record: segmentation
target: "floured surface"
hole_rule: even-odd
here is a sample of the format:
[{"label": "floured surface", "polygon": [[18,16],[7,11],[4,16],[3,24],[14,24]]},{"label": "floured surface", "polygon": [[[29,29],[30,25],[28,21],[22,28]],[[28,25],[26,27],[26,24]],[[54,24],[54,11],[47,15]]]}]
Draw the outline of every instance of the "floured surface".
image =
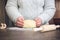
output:
[{"label": "floured surface", "polygon": [[60,25],[43,25],[38,28],[34,29],[34,31],[37,31],[44,32],[56,30],[58,28],[60,28]]},{"label": "floured surface", "polygon": [[10,27],[6,29],[13,30],[20,31],[18,30],[25,31],[33,31],[42,30],[42,28],[22,28],[14,27]]},{"label": "floured surface", "polygon": [[56,30],[56,28],[60,27],[59,25],[43,25],[38,28],[24,28],[12,27],[6,29],[13,30],[18,30],[27,31],[25,30],[30,31],[37,31],[44,32],[49,31]]},{"label": "floured surface", "polygon": [[10,27],[6,29],[13,30],[22,30],[23,31],[28,30],[32,31],[34,29],[30,28],[22,28],[14,27]]}]

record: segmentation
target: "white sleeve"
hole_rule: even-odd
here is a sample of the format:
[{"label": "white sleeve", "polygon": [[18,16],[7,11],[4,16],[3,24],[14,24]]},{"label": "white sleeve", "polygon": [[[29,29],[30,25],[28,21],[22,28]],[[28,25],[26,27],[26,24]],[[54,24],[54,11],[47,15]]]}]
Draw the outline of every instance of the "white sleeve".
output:
[{"label": "white sleeve", "polygon": [[50,21],[48,20],[52,20],[50,19],[54,16],[55,12],[55,8],[56,10],[55,5],[55,0],[44,0],[45,2],[44,6],[44,10],[41,15],[37,16],[40,17],[42,20],[42,24],[44,24],[48,22]]},{"label": "white sleeve", "polygon": [[17,18],[17,17],[22,16],[20,12],[18,10],[17,0],[8,0],[6,6],[6,10],[7,14],[11,20],[15,23]]}]

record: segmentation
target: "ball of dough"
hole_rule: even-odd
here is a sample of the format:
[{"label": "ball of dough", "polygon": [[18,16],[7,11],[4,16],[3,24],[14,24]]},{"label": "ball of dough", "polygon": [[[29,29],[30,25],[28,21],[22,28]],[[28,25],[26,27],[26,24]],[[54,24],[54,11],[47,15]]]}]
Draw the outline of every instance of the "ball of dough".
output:
[{"label": "ball of dough", "polygon": [[22,27],[27,28],[35,28],[36,26],[36,22],[33,20],[24,20],[24,26]]}]

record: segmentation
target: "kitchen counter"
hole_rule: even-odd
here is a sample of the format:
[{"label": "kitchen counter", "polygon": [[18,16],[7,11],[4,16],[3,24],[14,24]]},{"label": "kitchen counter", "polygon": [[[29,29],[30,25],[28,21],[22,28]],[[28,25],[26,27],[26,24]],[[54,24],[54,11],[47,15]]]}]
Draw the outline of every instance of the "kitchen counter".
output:
[{"label": "kitchen counter", "polygon": [[60,29],[54,30],[56,31],[44,32],[45,33],[31,31],[27,30],[24,31],[20,30],[15,30],[7,29],[3,29],[5,30],[0,30],[0,40],[60,40]]}]

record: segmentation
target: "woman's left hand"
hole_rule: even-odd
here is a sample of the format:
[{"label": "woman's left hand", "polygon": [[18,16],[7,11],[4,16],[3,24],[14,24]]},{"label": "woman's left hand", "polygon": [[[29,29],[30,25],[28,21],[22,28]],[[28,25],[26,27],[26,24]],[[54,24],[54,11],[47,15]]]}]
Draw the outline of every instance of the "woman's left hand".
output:
[{"label": "woman's left hand", "polygon": [[42,21],[38,16],[36,19],[35,17],[36,26],[39,27],[42,25]]}]

